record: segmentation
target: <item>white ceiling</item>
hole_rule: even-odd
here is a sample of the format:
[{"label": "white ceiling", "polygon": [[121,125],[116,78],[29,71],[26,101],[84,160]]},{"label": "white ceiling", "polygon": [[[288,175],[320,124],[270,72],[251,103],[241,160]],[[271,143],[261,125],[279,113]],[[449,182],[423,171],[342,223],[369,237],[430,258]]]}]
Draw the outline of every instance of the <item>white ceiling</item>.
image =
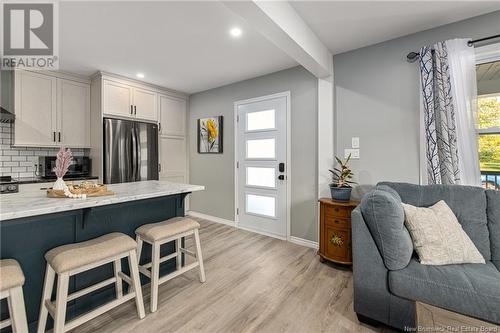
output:
[{"label": "white ceiling", "polygon": [[[145,74],[144,81],[188,93],[201,91],[295,66],[298,63],[256,31],[245,25],[243,20],[218,1],[153,1],[149,2],[131,1],[62,1],[59,8],[60,28],[60,69],[88,76],[100,70],[135,78],[138,71]],[[321,40],[334,54],[365,46],[500,9],[500,2],[466,1],[388,1],[333,1],[329,2],[297,1],[291,4]],[[227,32],[233,25],[243,28],[243,35],[238,39],[231,38]]]},{"label": "white ceiling", "polygon": [[[189,93],[200,91],[296,66],[296,62],[258,33],[247,27],[241,19],[219,2],[69,2],[60,2],[59,14],[60,20],[60,69],[84,75],[90,75],[100,70],[135,78],[138,72],[145,73],[145,81],[176,90]],[[242,37],[236,40],[230,37],[228,32],[235,24],[243,29]]]},{"label": "white ceiling", "polygon": [[494,11],[500,10],[500,1],[298,1],[290,2],[294,8],[332,53],[336,54],[392,39]]}]

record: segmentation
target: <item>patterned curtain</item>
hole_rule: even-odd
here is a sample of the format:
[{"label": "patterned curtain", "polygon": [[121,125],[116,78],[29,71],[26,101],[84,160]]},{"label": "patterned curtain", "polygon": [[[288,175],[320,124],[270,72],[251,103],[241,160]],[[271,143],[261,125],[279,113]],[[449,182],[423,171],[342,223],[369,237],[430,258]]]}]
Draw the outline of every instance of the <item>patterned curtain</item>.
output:
[{"label": "patterned curtain", "polygon": [[425,132],[425,141],[428,184],[460,184],[460,178],[457,144],[456,121],[451,89],[450,70],[448,60],[448,54],[445,42],[440,42],[431,47],[427,46],[421,48],[419,62],[421,78],[421,85],[423,101],[423,124]]}]

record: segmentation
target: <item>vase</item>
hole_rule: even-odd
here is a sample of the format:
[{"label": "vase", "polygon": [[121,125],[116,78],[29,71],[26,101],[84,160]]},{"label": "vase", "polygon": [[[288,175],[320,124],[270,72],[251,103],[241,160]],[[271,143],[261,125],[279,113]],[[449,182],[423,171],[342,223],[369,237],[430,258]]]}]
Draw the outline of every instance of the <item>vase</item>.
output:
[{"label": "vase", "polygon": [[346,202],[350,201],[351,193],[352,188],[348,187],[340,187],[330,186],[331,192],[331,196],[333,200]]},{"label": "vase", "polygon": [[53,190],[65,190],[67,187],[62,177],[58,177],[56,181],[53,186]]}]

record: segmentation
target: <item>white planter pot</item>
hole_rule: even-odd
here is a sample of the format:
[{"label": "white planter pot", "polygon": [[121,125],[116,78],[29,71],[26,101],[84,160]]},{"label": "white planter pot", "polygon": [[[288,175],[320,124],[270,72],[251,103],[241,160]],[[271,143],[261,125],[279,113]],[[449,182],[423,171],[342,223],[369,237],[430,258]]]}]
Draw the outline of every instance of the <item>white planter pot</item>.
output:
[{"label": "white planter pot", "polygon": [[53,187],[54,190],[65,190],[67,187],[65,183],[61,177],[59,177],[54,184]]}]

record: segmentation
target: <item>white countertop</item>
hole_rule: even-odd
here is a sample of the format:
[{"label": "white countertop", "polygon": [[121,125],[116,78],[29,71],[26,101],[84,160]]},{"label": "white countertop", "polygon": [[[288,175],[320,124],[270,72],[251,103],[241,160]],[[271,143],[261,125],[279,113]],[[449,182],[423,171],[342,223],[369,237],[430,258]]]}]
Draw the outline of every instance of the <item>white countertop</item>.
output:
[{"label": "white countertop", "polygon": [[0,195],[0,221],[12,219],[53,213],[73,210],[107,205],[157,197],[204,190],[204,186],[176,183],[165,181],[153,181],[146,181],[107,185],[109,190],[115,192],[114,196],[91,197],[84,199],[56,198],[48,198],[46,194],[46,190],[34,189],[24,189],[21,187],[19,193]]}]

